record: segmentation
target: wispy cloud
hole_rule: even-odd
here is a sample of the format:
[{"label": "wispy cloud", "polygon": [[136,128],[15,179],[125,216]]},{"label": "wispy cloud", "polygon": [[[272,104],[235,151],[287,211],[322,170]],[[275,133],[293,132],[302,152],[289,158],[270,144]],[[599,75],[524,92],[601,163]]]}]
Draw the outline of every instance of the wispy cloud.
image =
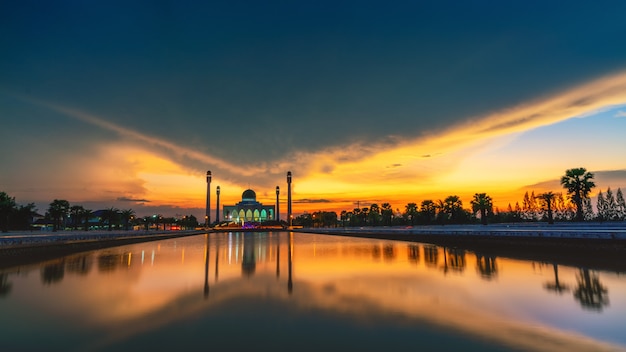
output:
[{"label": "wispy cloud", "polygon": [[311,204],[326,203],[330,203],[331,201],[327,199],[296,199],[298,200],[294,200],[293,203],[300,204]]},{"label": "wispy cloud", "polygon": [[117,201],[128,202],[142,202],[146,203],[151,201],[150,200],[137,198],[127,197],[119,197],[118,196]]},{"label": "wispy cloud", "polygon": [[622,117],[626,117],[626,111],[621,111],[621,110],[617,112],[617,113],[613,116],[617,118]]}]

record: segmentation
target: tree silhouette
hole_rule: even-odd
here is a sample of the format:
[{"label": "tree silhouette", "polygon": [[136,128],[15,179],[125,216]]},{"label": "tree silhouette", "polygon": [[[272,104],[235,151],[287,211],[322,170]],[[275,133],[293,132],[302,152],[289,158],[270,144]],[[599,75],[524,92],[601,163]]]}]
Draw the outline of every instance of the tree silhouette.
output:
[{"label": "tree silhouette", "polygon": [[553,205],[555,202],[556,195],[552,192],[546,192],[541,194],[540,194],[536,197],[541,200],[542,205],[545,209],[547,211],[548,221],[549,225],[554,223],[553,216]]},{"label": "tree silhouette", "polygon": [[84,210],[83,206],[77,205],[75,205],[70,207],[70,216],[72,220],[72,226],[75,231],[78,227]]},{"label": "tree silhouette", "polygon": [[14,210],[13,214],[10,219],[9,224],[9,228],[20,230],[28,230],[31,224],[33,216],[36,214],[36,207],[34,203],[30,203],[25,206],[20,206]]},{"label": "tree silhouette", "polygon": [[487,219],[489,214],[493,213],[493,203],[491,197],[484,193],[476,193],[471,201],[472,209],[474,213],[480,212],[481,222],[483,225],[487,225]]},{"label": "tree silhouette", "polygon": [[89,221],[93,216],[93,211],[90,209],[83,209],[81,214],[83,217],[85,222],[84,223],[84,231],[88,231],[89,229]]},{"label": "tree silhouette", "polygon": [[103,220],[105,220],[108,224],[108,231],[112,230],[113,223],[117,221],[118,213],[119,210],[113,207],[104,210],[103,216]]},{"label": "tree silhouette", "polygon": [[626,219],[626,203],[621,190],[619,187],[616,193],[617,219],[617,220],[622,221]]},{"label": "tree silhouette", "polygon": [[450,221],[454,223],[460,223],[463,219],[464,211],[462,207],[462,202],[459,197],[455,195],[452,195],[445,198],[443,202],[440,201],[439,208],[440,206],[440,215],[442,216],[442,220],[446,221]]},{"label": "tree silhouette", "polygon": [[405,207],[405,211],[404,215],[406,219],[408,219],[411,225],[414,225],[417,218],[418,212],[416,203],[408,203]]},{"label": "tree silhouette", "polygon": [[426,223],[429,224],[435,220],[437,208],[436,203],[431,200],[425,200],[421,202],[420,208],[420,212]]},{"label": "tree silhouette", "polygon": [[381,206],[381,213],[382,221],[384,226],[391,226],[392,222],[393,210],[390,204],[391,203],[383,203]]},{"label": "tree silhouette", "polygon": [[129,223],[132,217],[133,218],[135,214],[135,211],[131,209],[121,210],[121,215],[125,230],[129,230]]},{"label": "tree silhouette", "polygon": [[66,200],[61,200],[55,199],[49,206],[48,212],[50,216],[53,220],[53,231],[57,231],[61,224],[61,220],[65,218],[68,214],[70,209],[70,203]]},{"label": "tree silhouette", "polygon": [[604,306],[608,305],[609,301],[607,296],[608,290],[600,283],[598,275],[589,271],[588,269],[580,269],[580,271],[577,275],[577,286],[574,292],[574,296],[581,304],[585,308],[593,310],[601,311]]},{"label": "tree silhouette", "polygon": [[8,233],[9,218],[11,214],[15,209],[16,205],[14,197],[10,197],[6,192],[0,192],[0,228],[3,233]]},{"label": "tree silhouette", "polygon": [[570,196],[576,207],[576,217],[577,221],[583,221],[583,200],[588,198],[591,190],[596,185],[592,180],[594,176],[592,172],[587,172],[586,168],[580,168],[575,168],[566,170],[565,175],[561,178],[560,182]]},{"label": "tree silhouette", "polygon": [[369,219],[370,226],[378,226],[378,224],[380,220],[380,207],[375,203],[370,205],[368,216],[368,221]]}]

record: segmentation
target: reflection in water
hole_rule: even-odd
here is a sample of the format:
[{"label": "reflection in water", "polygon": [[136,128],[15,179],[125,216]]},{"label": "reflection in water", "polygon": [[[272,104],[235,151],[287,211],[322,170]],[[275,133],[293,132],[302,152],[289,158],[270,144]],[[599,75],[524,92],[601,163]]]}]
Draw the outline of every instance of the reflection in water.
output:
[{"label": "reflection in water", "polygon": [[[603,337],[593,335],[599,321],[605,330],[626,324],[626,314],[617,311],[618,321],[589,320],[585,310],[612,312],[626,305],[626,280],[611,273],[600,273],[551,263],[553,270],[533,271],[534,263],[469,252],[461,249],[423,244],[281,232],[277,233],[214,233],[190,238],[126,246],[81,254],[43,263],[29,270],[40,270],[41,276],[16,275],[19,271],[0,272],[1,311],[0,324],[30,316],[5,312],[17,301],[21,308],[46,311],[51,321],[68,320],[92,330],[84,336],[98,335],[100,331],[114,331],[101,344],[111,350],[133,336],[145,336],[157,341],[177,331],[208,331],[215,326],[234,332],[247,321],[263,336],[265,326],[288,326],[303,341],[312,336],[331,336],[348,341],[342,349],[383,350],[397,347],[390,336],[398,336],[397,341],[409,341],[414,337],[427,342],[438,336],[445,342],[450,335],[472,346],[498,344],[496,350],[598,350],[605,347]],[[377,336],[389,346],[360,345],[371,336]],[[68,323],[67,331],[59,333],[64,341],[76,336],[74,325]],[[626,338],[609,331],[612,341],[626,348]],[[294,291],[293,272],[297,260],[298,290]],[[572,296],[561,294],[572,290],[565,282],[578,282]],[[238,336],[225,334],[221,340],[236,341]],[[609,289],[614,302],[609,310]],[[37,326],[34,322],[26,321],[23,326]],[[457,349],[473,350],[463,344]],[[75,346],[90,347],[84,342]]]},{"label": "reflection in water", "polygon": [[243,249],[242,272],[245,276],[250,276],[254,274],[256,270],[256,250],[255,246],[256,242],[256,237],[254,233],[244,233]]},{"label": "reflection in water", "polygon": [[276,274],[277,280],[280,276],[280,242],[278,242],[276,246]]},{"label": "reflection in water", "polygon": [[92,256],[86,255],[77,255],[79,256],[69,257],[66,262],[66,268],[68,272],[75,273],[81,275],[87,275],[90,271],[93,265]]},{"label": "reflection in water", "polygon": [[293,232],[289,232],[288,239],[288,286],[287,284],[288,289],[288,293],[291,295],[293,291],[292,270],[292,264],[293,238]]},{"label": "reflection in water", "polygon": [[386,261],[390,261],[394,260],[396,256],[395,254],[394,247],[392,244],[388,243],[383,246],[383,257]]},{"label": "reflection in water", "polygon": [[408,261],[414,264],[418,264],[420,256],[419,255],[419,246],[414,244],[410,244],[407,246],[408,254]]},{"label": "reflection in water", "polygon": [[497,276],[497,270],[496,257],[486,256],[480,254],[476,254],[476,263],[477,263],[476,267],[482,278],[489,280]]},{"label": "reflection in water", "polygon": [[44,284],[49,285],[55,283],[59,283],[63,279],[65,272],[65,261],[66,260],[62,259],[57,262],[44,265],[41,270],[41,279]]},{"label": "reflection in water", "polygon": [[581,304],[586,309],[601,311],[603,307],[609,305],[608,294],[607,296],[608,291],[606,287],[600,282],[599,277],[596,273],[592,273],[587,269],[580,269],[576,277],[577,279],[577,286],[574,292],[574,296]]},{"label": "reflection in water", "polygon": [[[449,257],[450,266],[454,271],[461,272],[465,269],[466,264],[465,257],[465,251],[454,248],[455,249],[448,249],[447,256],[444,252],[444,256]],[[445,253],[445,248],[444,251]]]},{"label": "reflection in water", "polygon": [[438,263],[438,247],[433,245],[425,245],[424,248],[424,252],[425,262],[427,266],[436,267]]},{"label": "reflection in water", "polygon": [[207,234],[206,238],[205,251],[205,259],[204,280],[204,288],[203,292],[204,294],[204,298],[207,299],[209,295],[209,283],[208,279],[209,261],[209,237]]},{"label": "reflection in water", "polygon": [[107,253],[105,252],[98,256],[98,270],[101,272],[111,272],[116,270],[123,262],[123,253]]},{"label": "reflection in water", "polygon": [[376,260],[379,260],[381,257],[382,252],[381,254],[380,244],[376,244],[372,246],[372,258]]},{"label": "reflection in water", "polygon": [[[219,248],[220,247],[216,246],[215,255],[215,282],[217,282],[219,274],[218,275],[219,269]],[[208,239],[207,240],[208,242]],[[208,248],[208,245],[207,246]]]},{"label": "reflection in water", "polygon": [[557,294],[561,294],[570,290],[569,285],[563,284],[560,282],[558,274],[558,266],[557,264],[553,264],[554,276],[554,281],[548,282],[545,283],[544,286],[547,290],[556,292]]},{"label": "reflection in water", "polygon": [[2,297],[7,296],[10,292],[12,288],[12,284],[8,279],[8,274],[0,273],[0,297]]}]

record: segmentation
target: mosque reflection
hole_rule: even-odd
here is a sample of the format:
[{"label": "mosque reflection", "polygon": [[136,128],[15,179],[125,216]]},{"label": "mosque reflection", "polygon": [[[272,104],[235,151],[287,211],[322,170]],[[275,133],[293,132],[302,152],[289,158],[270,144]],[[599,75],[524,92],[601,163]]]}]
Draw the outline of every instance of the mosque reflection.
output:
[{"label": "mosque reflection", "polygon": [[[166,260],[165,256],[179,256],[178,260],[183,263],[187,252],[190,265],[204,266],[202,291],[205,299],[210,297],[211,290],[222,283],[217,281],[224,273],[226,282],[238,276],[242,279],[251,279],[256,276],[270,273],[290,296],[298,282],[294,278],[294,268],[297,263],[295,252],[300,253],[301,269],[306,268],[310,272],[320,272],[334,266],[342,266],[354,258],[358,258],[355,270],[361,265],[390,265],[400,267],[404,263],[417,272],[422,271],[463,277],[469,275],[485,281],[497,281],[502,272],[502,268],[513,264],[506,258],[500,258],[490,253],[474,253],[461,248],[441,247],[427,244],[372,240],[362,241],[333,242],[330,246],[322,236],[319,242],[294,242],[294,233],[280,232],[254,233],[232,232],[228,233],[213,233],[205,235],[200,246],[194,246],[202,248],[202,263],[193,259],[192,249],[185,250],[185,246],[175,247],[168,252],[149,244],[114,248],[64,257],[44,262],[29,269],[38,268],[42,287],[57,285],[69,276],[85,277],[91,274],[108,275],[122,270],[140,272],[143,265],[170,265],[173,258]],[[573,297],[583,309],[600,312],[609,305],[609,288],[601,281],[600,272],[583,267],[575,268],[569,266],[565,277],[559,273],[560,266],[556,263],[526,262],[515,263],[536,271],[541,271],[549,280],[540,283],[544,292],[564,297]],[[12,278],[29,268],[0,269],[0,299],[10,296],[13,290]],[[282,274],[286,267],[286,279]],[[304,274],[300,279],[307,280]],[[475,271],[466,269],[474,267]]]}]

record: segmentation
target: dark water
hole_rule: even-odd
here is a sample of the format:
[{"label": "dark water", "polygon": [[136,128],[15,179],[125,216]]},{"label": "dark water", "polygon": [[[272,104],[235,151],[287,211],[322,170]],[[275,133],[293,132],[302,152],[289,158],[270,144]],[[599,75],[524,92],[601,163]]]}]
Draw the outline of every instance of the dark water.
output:
[{"label": "dark water", "polygon": [[143,243],[83,253],[35,265],[2,269],[0,276],[0,335],[2,351],[28,350],[37,351],[223,350],[244,351],[394,351],[398,350],[533,351],[583,351],[626,350],[626,277],[617,273],[494,257],[485,257],[469,252],[413,243],[281,232],[268,233],[222,233]]}]

